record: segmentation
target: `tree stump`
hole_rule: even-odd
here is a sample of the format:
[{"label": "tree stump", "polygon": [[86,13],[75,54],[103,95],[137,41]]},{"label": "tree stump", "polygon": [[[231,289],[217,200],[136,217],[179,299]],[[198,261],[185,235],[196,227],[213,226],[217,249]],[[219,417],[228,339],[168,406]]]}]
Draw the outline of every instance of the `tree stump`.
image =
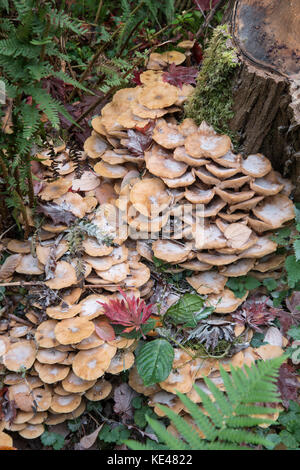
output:
[{"label": "tree stump", "polygon": [[230,122],[230,128],[238,134],[240,149],[244,154],[262,153],[270,159],[274,167],[286,176],[291,177],[295,186],[294,196],[296,200],[300,201],[300,43],[299,39],[300,23],[300,0],[231,0],[224,20],[229,23],[234,44],[238,51],[241,66],[237,68],[233,81],[234,117]]}]

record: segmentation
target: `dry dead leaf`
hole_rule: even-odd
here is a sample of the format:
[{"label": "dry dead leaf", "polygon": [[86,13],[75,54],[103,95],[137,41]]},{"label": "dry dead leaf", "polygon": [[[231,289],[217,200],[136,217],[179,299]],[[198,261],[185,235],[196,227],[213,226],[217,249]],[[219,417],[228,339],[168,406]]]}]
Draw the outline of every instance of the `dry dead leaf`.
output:
[{"label": "dry dead leaf", "polygon": [[22,258],[22,254],[15,254],[8,257],[3,264],[0,269],[0,280],[4,280],[8,278],[13,274],[15,270]]}]

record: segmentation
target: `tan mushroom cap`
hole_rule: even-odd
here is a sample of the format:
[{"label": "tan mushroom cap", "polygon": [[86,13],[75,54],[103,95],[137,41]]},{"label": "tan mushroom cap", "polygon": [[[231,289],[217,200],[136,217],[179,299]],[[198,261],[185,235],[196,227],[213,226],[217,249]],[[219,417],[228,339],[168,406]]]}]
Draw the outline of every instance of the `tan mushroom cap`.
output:
[{"label": "tan mushroom cap", "polygon": [[282,191],[283,187],[284,189],[284,184],[279,182],[279,181],[274,171],[272,171],[264,177],[260,178],[253,179],[250,183],[250,188],[256,192],[258,194],[264,195],[266,196],[275,195]]},{"label": "tan mushroom cap", "polygon": [[103,306],[98,302],[105,302],[107,301],[107,297],[103,295],[97,294],[91,294],[80,301],[81,310],[80,317],[82,317],[90,320],[95,318],[104,313],[103,308]]},{"label": "tan mushroom cap", "polygon": [[67,420],[67,413],[65,414],[58,414],[48,413],[48,416],[46,420],[45,419],[45,424],[50,425],[55,425],[63,423]]},{"label": "tan mushroom cap", "polygon": [[29,419],[28,424],[40,424],[44,423],[48,415],[49,414],[45,411],[41,412],[37,412],[35,416],[30,420]]},{"label": "tan mushroom cap", "polygon": [[233,292],[229,289],[225,288],[222,293],[208,295],[207,299],[208,305],[212,305],[215,309],[214,313],[229,313],[233,312],[237,309],[239,305],[241,305],[248,295],[248,290],[242,298],[236,298]]},{"label": "tan mushroom cap", "polygon": [[52,400],[52,393],[48,390],[41,388],[35,388],[32,392],[32,397],[36,406],[37,413],[38,412],[43,412],[48,410],[51,404]]},{"label": "tan mushroom cap", "polygon": [[266,157],[261,154],[252,154],[245,159],[241,161],[241,170],[243,174],[249,175],[256,178],[261,178],[269,173],[272,169],[270,161]]},{"label": "tan mushroom cap", "polygon": [[217,159],[217,162],[218,164],[227,168],[240,168],[240,165],[242,158],[240,154],[234,154],[230,149],[225,155]]},{"label": "tan mushroom cap", "polygon": [[80,416],[85,412],[86,408],[86,403],[83,399],[80,404],[76,409],[71,412],[66,414],[66,418],[67,420],[74,419],[78,418]]},{"label": "tan mushroom cap", "polygon": [[179,392],[184,393],[188,393],[192,388],[193,384],[193,380],[191,374],[191,366],[189,362],[187,364],[172,370],[166,380],[159,383],[159,384],[162,389],[172,393]]},{"label": "tan mushroom cap", "polygon": [[250,200],[255,194],[255,192],[253,191],[249,191],[247,190],[238,192],[229,190],[225,190],[218,188],[215,189],[215,190],[217,194],[221,197],[222,200],[229,204],[237,204],[246,201]]},{"label": "tan mushroom cap", "polygon": [[23,429],[19,431],[18,430],[19,435],[26,439],[34,439],[40,436],[44,433],[45,429],[43,424],[27,424],[27,426]]},{"label": "tan mushroom cap", "polygon": [[35,360],[34,367],[42,381],[47,384],[52,384],[54,383],[62,380],[68,375],[70,368],[69,366],[65,366],[60,364],[42,364]]},{"label": "tan mushroom cap", "polygon": [[76,317],[74,318],[66,319],[59,322],[55,327],[54,331],[56,338],[59,342],[59,343],[64,345],[69,344],[74,344],[78,343],[84,339],[89,337],[95,329],[95,325],[90,321],[85,318],[81,317]]},{"label": "tan mushroom cap", "polygon": [[23,424],[28,422],[28,420],[32,419],[33,415],[34,417],[34,413],[33,411],[27,412],[23,412],[25,411],[18,410],[16,415],[14,419],[13,420],[13,424]]},{"label": "tan mushroom cap", "polygon": [[98,276],[99,276],[106,281],[116,284],[124,280],[130,273],[130,271],[129,266],[127,262],[123,262],[123,263],[113,265],[108,269],[104,271],[99,271],[97,272]]},{"label": "tan mushroom cap", "polygon": [[185,61],[187,59],[186,58],[185,54],[182,53],[175,50],[171,50],[173,51],[167,51],[160,54],[163,60],[169,64],[175,63],[173,64],[178,65],[179,65]]},{"label": "tan mushroom cap", "polygon": [[238,260],[238,256],[234,254],[220,254],[216,252],[214,253],[198,252],[197,255],[198,260],[204,263],[211,264],[209,265],[221,266],[230,264]]},{"label": "tan mushroom cap", "polygon": [[124,155],[121,155],[117,153],[113,150],[106,150],[101,157],[102,161],[112,165],[116,165],[121,164],[126,162],[126,160],[124,157]]},{"label": "tan mushroom cap", "polygon": [[66,396],[62,396],[55,394],[54,393],[52,400],[50,411],[57,413],[69,413],[75,410],[80,404],[82,399],[80,395],[78,394],[71,394]]},{"label": "tan mushroom cap", "polygon": [[0,357],[2,356],[8,351],[10,344],[9,338],[5,336],[0,336]]},{"label": "tan mushroom cap", "polygon": [[263,273],[269,271],[271,271],[280,267],[281,267],[284,262],[285,258],[285,255],[281,255],[280,254],[276,255],[270,255],[265,258],[263,258],[256,264],[254,268],[255,270]]},{"label": "tan mushroom cap", "polygon": [[37,245],[36,248],[36,253],[38,260],[40,263],[45,265],[49,259],[51,252],[52,247],[54,250],[55,255],[55,259],[57,260],[65,254],[68,250],[68,245],[66,241],[67,240],[61,240],[61,242],[56,247],[55,241],[50,240],[48,244],[42,245]]},{"label": "tan mushroom cap", "polygon": [[106,380],[102,379],[99,379],[95,384],[95,385],[90,388],[85,394],[85,395],[88,400],[95,401],[99,401],[104,399],[108,397],[112,389],[112,387],[111,383]]},{"label": "tan mushroom cap", "polygon": [[266,344],[254,349],[255,352],[261,359],[266,360],[282,356],[284,352],[283,349],[279,346],[272,345],[270,344]]},{"label": "tan mushroom cap", "polygon": [[167,240],[157,240],[153,243],[152,247],[155,257],[167,262],[176,263],[183,262],[189,254],[191,250],[191,246],[187,244],[183,246],[177,243]]},{"label": "tan mushroom cap", "polygon": [[[32,327],[25,325],[17,325],[10,330],[10,337],[15,338],[19,338],[27,335],[32,329]],[[1,349],[1,345],[0,347]],[[1,352],[0,354],[1,356]]]},{"label": "tan mushroom cap", "polygon": [[187,137],[184,145],[186,150],[188,154],[195,158],[218,158],[223,156],[227,154],[231,147],[231,141],[229,137],[225,135],[207,134],[199,132],[195,132]]},{"label": "tan mushroom cap", "polygon": [[36,349],[34,341],[22,340],[15,343],[11,344],[7,352],[3,356],[3,363],[8,370],[16,372],[20,370],[21,368],[30,369],[33,364],[35,360],[36,354]]},{"label": "tan mushroom cap", "polygon": [[156,70],[146,70],[140,74],[140,80],[143,84],[148,86],[163,82],[162,75],[163,77],[163,72]]},{"label": "tan mushroom cap", "polygon": [[251,199],[235,204],[229,206],[228,211],[230,213],[234,212],[237,210],[238,210],[245,211],[243,210],[249,211],[249,210],[254,208],[259,202],[263,200],[264,197],[262,196],[258,196],[256,197],[252,197]]},{"label": "tan mushroom cap", "polygon": [[13,440],[11,436],[6,433],[2,431],[0,431],[0,447],[8,447],[12,448],[13,446]]},{"label": "tan mushroom cap", "polygon": [[219,185],[219,189],[224,189],[229,188],[238,189],[248,182],[251,181],[251,176],[247,175],[242,175],[238,174],[234,176],[222,181]]},{"label": "tan mushroom cap", "polygon": [[165,108],[173,105],[176,101],[178,97],[178,89],[174,86],[167,83],[158,83],[153,85],[143,87],[140,91],[138,95],[138,102],[142,105],[150,109],[156,109]]},{"label": "tan mushroom cap", "polygon": [[162,178],[163,182],[170,188],[186,187],[192,185],[195,181],[195,176],[193,172],[194,171],[188,171],[180,177],[176,178]]},{"label": "tan mushroom cap", "polygon": [[179,266],[187,270],[202,272],[203,271],[207,271],[213,268],[212,267],[212,266],[205,263],[200,262],[198,259],[192,259],[192,260],[184,262],[185,263],[180,263]]},{"label": "tan mushroom cap", "polygon": [[106,256],[111,254],[113,250],[113,248],[114,247],[103,244],[97,243],[99,242],[95,239],[91,238],[88,238],[82,242],[82,245],[85,251],[88,255],[97,257],[100,256]]},{"label": "tan mushroom cap", "polygon": [[202,167],[195,170],[195,173],[202,183],[209,185],[213,185],[218,186],[222,182],[206,169],[207,168]]},{"label": "tan mushroom cap", "polygon": [[252,233],[252,230],[244,224],[240,223],[232,223],[227,226],[224,231],[224,236],[226,237],[228,246],[239,249],[243,247],[249,239]]},{"label": "tan mushroom cap", "polygon": [[245,258],[260,258],[276,251],[277,247],[277,243],[271,240],[270,239],[268,235],[259,237],[256,243],[245,251],[241,252],[240,257]]},{"label": "tan mushroom cap", "polygon": [[62,289],[70,286],[77,283],[77,278],[75,268],[69,263],[65,261],[58,261],[54,273],[54,278],[47,281],[45,283],[49,288],[54,289]]},{"label": "tan mushroom cap", "polygon": [[214,163],[209,163],[211,164],[206,164],[206,169],[215,176],[220,179],[226,179],[234,176],[239,172],[239,168],[226,168],[218,165]]},{"label": "tan mushroom cap", "polygon": [[[127,109],[119,114],[116,119],[117,123],[121,125],[123,128],[128,129],[132,129],[137,127],[141,127],[142,128],[148,125],[149,123],[149,119],[144,119],[140,117],[135,115],[132,111],[131,108],[127,108]],[[111,139],[109,139],[111,143],[112,143]]]},{"label": "tan mushroom cap", "polygon": [[163,178],[177,178],[183,175],[186,171],[188,167],[185,163],[174,160],[173,156],[169,153],[156,144],[152,146],[151,150],[145,152],[145,161],[147,169],[154,175]]},{"label": "tan mushroom cap", "polygon": [[61,320],[74,317],[75,316],[81,311],[81,305],[76,305],[76,304],[71,306],[69,305],[65,302],[64,302],[59,305],[54,307],[48,307],[46,310],[47,315],[51,318]]},{"label": "tan mushroom cap", "polygon": [[72,367],[75,374],[84,380],[94,380],[102,376],[108,368],[110,363],[116,352],[117,348],[106,343],[96,348],[81,351],[75,356]]},{"label": "tan mushroom cap", "polygon": [[107,142],[97,134],[93,134],[85,140],[84,145],[84,150],[90,158],[100,158],[105,151],[107,150],[108,146]]},{"label": "tan mushroom cap", "polygon": [[40,324],[37,328],[35,334],[35,340],[37,343],[39,347],[46,348],[52,348],[56,346],[60,343],[56,340],[54,331],[56,324],[57,326],[57,321],[53,320],[48,320],[41,323]]},{"label": "tan mushroom cap", "polygon": [[51,183],[46,183],[45,187],[43,189],[39,194],[40,198],[46,201],[49,201],[59,197],[66,193],[71,187],[73,183],[65,178],[60,178],[55,181]]},{"label": "tan mushroom cap", "polygon": [[152,135],[153,140],[163,147],[169,149],[174,149],[177,147],[183,146],[185,141],[185,137],[181,134],[177,125],[167,122],[163,119],[159,119],[157,122]]},{"label": "tan mushroom cap", "polygon": [[139,393],[140,393],[146,396],[150,396],[154,394],[160,390],[159,384],[155,384],[150,386],[145,386],[142,379],[138,374],[136,366],[134,366],[130,369],[129,376],[129,380],[128,382],[131,388],[132,388]]},{"label": "tan mushroom cap", "polygon": [[87,204],[83,197],[76,193],[70,192],[69,192],[58,198],[52,201],[60,206],[65,210],[70,212],[76,216],[76,217],[83,218],[85,215],[88,209]]},{"label": "tan mushroom cap", "polygon": [[122,178],[126,175],[127,171],[128,170],[124,167],[120,165],[111,165],[103,161],[99,161],[94,167],[94,170],[97,175],[107,178],[113,179],[117,179]]},{"label": "tan mushroom cap", "polygon": [[185,147],[183,146],[179,146],[181,147],[176,147],[173,154],[174,160],[181,162],[183,162],[191,166],[192,167],[197,167],[202,166],[208,163],[210,161],[209,160],[202,158],[197,159],[192,157],[187,153]]},{"label": "tan mushroom cap", "polygon": [[73,178],[71,182],[72,182],[72,190],[75,191],[90,191],[96,189],[100,184],[100,180],[98,176],[94,173],[91,171],[87,170],[82,173],[82,174],[80,178]]},{"label": "tan mushroom cap", "polygon": [[131,368],[134,363],[135,359],[135,357],[133,353],[129,351],[123,351],[125,352],[118,353],[113,357],[108,368],[106,372],[108,373],[115,374],[119,374],[119,373],[128,369]]},{"label": "tan mushroom cap", "polygon": [[264,199],[259,205],[252,209],[255,216],[260,219],[264,222],[271,225],[274,228],[280,227],[286,222],[293,219],[295,216],[294,206],[292,201],[286,196],[282,194],[278,194],[274,196],[269,196]]},{"label": "tan mushroom cap", "polygon": [[250,259],[242,259],[225,267],[220,268],[220,272],[225,276],[230,277],[237,277],[246,275],[254,266],[256,260],[248,258]]},{"label": "tan mushroom cap", "polygon": [[212,188],[202,189],[196,186],[194,186],[190,188],[185,190],[185,198],[190,202],[194,204],[208,204],[213,198],[215,194],[215,188]]},{"label": "tan mushroom cap", "polygon": [[91,266],[91,267],[97,271],[104,271],[108,269],[112,266],[113,262],[110,256],[95,257],[89,256],[85,256],[83,260]]},{"label": "tan mushroom cap", "polygon": [[39,262],[38,258],[33,257],[31,254],[24,254],[21,259],[15,270],[18,273],[22,274],[39,275],[44,273],[44,269],[43,265]]},{"label": "tan mushroom cap", "polygon": [[147,65],[147,69],[154,70],[161,70],[165,67],[167,66],[167,62],[164,60],[163,59],[160,53],[156,53],[154,52],[149,55],[149,59]]},{"label": "tan mushroom cap", "polygon": [[204,225],[201,233],[196,234],[196,243],[195,245],[197,249],[218,249],[223,248],[227,246],[227,241],[223,234],[217,225],[213,223],[209,223],[211,224]]},{"label": "tan mushroom cap", "polygon": [[73,393],[80,393],[84,392],[94,386],[96,382],[96,380],[92,380],[90,381],[84,380],[76,376],[73,371],[70,371],[67,377],[63,380],[61,384],[63,388],[66,392]]},{"label": "tan mushroom cap", "polygon": [[31,242],[28,240],[24,241],[18,240],[12,239],[14,240],[10,240],[7,245],[7,249],[15,253],[22,253],[26,254],[30,253],[31,249]]},{"label": "tan mushroom cap", "polygon": [[253,217],[248,217],[247,220],[247,224],[254,230],[259,233],[263,233],[265,231],[269,231],[273,229],[273,226],[267,223]]},{"label": "tan mushroom cap", "polygon": [[143,215],[149,217],[156,217],[161,212],[168,207],[170,203],[172,198],[166,191],[166,187],[164,183],[158,178],[146,178],[141,180],[134,184],[130,192],[130,200],[134,207]]},{"label": "tan mushroom cap", "polygon": [[46,364],[50,364],[61,363],[67,356],[67,352],[58,351],[58,350],[54,348],[50,348],[48,349],[39,349],[36,356],[37,360],[41,363]]},{"label": "tan mushroom cap", "polygon": [[202,272],[189,277],[185,280],[200,294],[218,293],[222,292],[228,279],[223,275],[215,271],[205,271],[207,272]]}]

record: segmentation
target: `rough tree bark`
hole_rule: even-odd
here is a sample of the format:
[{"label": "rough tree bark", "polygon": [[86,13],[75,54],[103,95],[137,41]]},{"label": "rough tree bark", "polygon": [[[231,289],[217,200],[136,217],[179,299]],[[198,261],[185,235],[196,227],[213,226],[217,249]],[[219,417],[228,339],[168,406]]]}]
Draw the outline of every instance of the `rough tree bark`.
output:
[{"label": "rough tree bark", "polygon": [[234,44],[237,49],[241,64],[237,69],[233,82],[234,116],[230,123],[230,128],[238,134],[239,138],[240,150],[246,154],[261,152],[271,160],[274,167],[285,175],[291,177],[296,187],[294,193],[295,200],[300,200],[300,0],[230,0],[225,16],[225,22],[229,23]]}]

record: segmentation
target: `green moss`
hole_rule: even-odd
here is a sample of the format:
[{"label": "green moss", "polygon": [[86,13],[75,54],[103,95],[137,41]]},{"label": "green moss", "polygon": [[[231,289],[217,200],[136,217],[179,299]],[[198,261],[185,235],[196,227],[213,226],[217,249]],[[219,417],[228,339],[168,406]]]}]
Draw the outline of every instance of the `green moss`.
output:
[{"label": "green moss", "polygon": [[194,92],[185,105],[185,116],[191,118],[199,125],[204,120],[218,132],[227,134],[235,141],[235,136],[228,126],[228,122],[233,116],[232,107],[233,103],[232,94],[232,76],[234,69],[238,66],[238,61],[235,48],[233,47],[227,25],[221,25],[216,28],[208,45],[204,53],[204,57],[201,69],[197,78],[197,84]]}]

